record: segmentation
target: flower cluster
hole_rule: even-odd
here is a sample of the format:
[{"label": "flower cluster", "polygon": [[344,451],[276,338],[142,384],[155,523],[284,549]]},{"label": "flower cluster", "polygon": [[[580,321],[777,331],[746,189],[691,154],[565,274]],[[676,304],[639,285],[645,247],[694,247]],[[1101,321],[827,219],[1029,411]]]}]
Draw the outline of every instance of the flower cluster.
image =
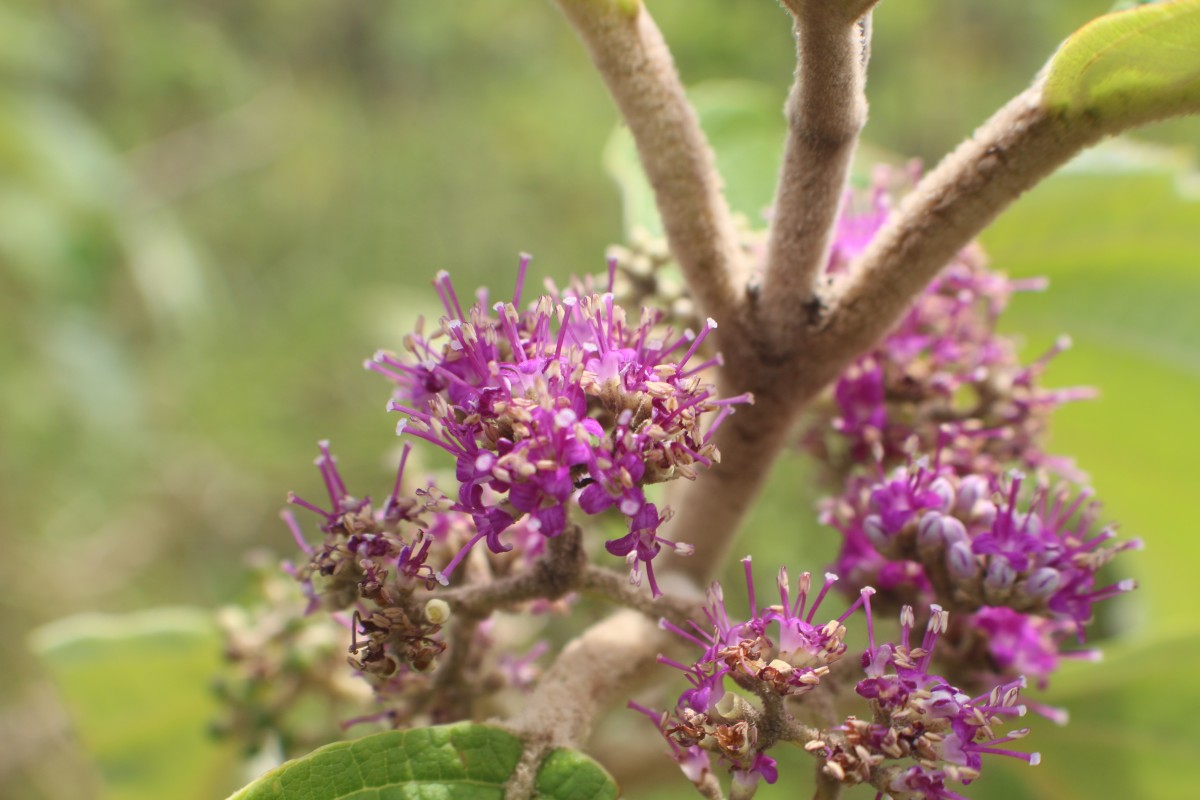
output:
[{"label": "flower cluster", "polygon": [[[719,400],[700,374],[718,360],[693,358],[716,324],[711,319],[698,331],[676,335],[660,326],[660,313],[646,309],[634,324],[610,293],[589,292],[586,283],[564,291],[554,290],[522,308],[520,295],[528,259],[523,259],[513,300],[488,306],[485,293],[465,311],[445,272],[434,281],[447,313],[428,337],[419,330],[404,341],[410,358],[380,351],[367,366],[391,379],[397,387],[389,409],[405,414],[396,431],[434,443],[454,457],[459,488],[455,509],[471,516],[476,533],[443,571],[447,577],[475,543],[483,540],[497,554],[513,547],[501,538],[519,519],[548,539],[564,532],[573,506],[590,515],[614,509],[627,519],[627,534],[606,543],[609,552],[628,560],[633,582],[640,583],[643,566],[654,595],[659,592],[650,563],[665,546],[686,554],[689,548],[656,535],[669,513],[648,500],[643,487],[677,478],[691,478],[720,457],[711,438],[736,404],[750,401],[749,395]],[[700,421],[706,412],[717,412],[706,429]]]},{"label": "flower cluster", "polygon": [[[253,606],[228,606],[219,610],[215,619],[222,635],[222,650],[225,667],[212,685],[221,711],[211,730],[218,736],[239,742],[249,755],[266,754],[281,759],[297,757],[340,737],[343,721],[370,712],[374,695],[368,686],[345,669],[350,632],[327,615],[303,614],[307,601],[296,582],[279,570],[277,562],[265,551],[250,554],[260,598]],[[302,694],[317,701],[299,706],[294,699]]]},{"label": "flower cluster", "polygon": [[961,664],[982,676],[1026,674],[1044,684],[1061,656],[1091,657],[1091,651],[1058,651],[1069,640],[1082,641],[1095,603],[1134,589],[1134,581],[1105,582],[1101,572],[1117,553],[1141,546],[1139,540],[1116,541],[1113,526],[1096,529],[1097,508],[1088,490],[1073,491],[1066,483],[1053,487],[1040,484],[1025,492],[1026,478],[1018,471],[999,478],[983,474],[961,475],[947,463],[916,460],[878,479],[852,478],[844,495],[827,503],[823,519],[846,537],[837,564],[853,586],[878,586],[886,603],[940,604],[962,611],[964,623],[951,632]]},{"label": "flower cluster", "polygon": [[[822,503],[822,520],[843,534],[836,566],[850,592],[868,584],[879,590],[878,602],[890,607],[939,605],[958,611],[946,638],[959,676],[976,684],[1024,673],[1043,686],[1061,657],[1091,657],[1092,651],[1060,648],[1082,641],[1095,603],[1134,588],[1133,581],[1107,581],[1102,571],[1117,552],[1139,546],[1137,541],[1117,543],[1112,526],[1097,527],[1099,508],[1072,462],[1046,453],[1044,441],[1050,414],[1063,403],[1091,397],[1090,388],[1047,389],[1038,382],[1050,361],[1070,344],[1065,337],[1032,364],[1020,364],[1014,342],[996,332],[997,320],[1014,292],[1042,288],[1039,281],[1012,281],[987,269],[977,247],[958,253],[881,343],[848,367],[834,385],[830,397],[804,434],[804,444],[822,463],[828,483],[841,489]],[[882,224],[889,199],[880,181],[869,210],[845,215],[839,227],[833,268],[858,254]]]},{"label": "flower cluster", "polygon": [[[861,463],[880,462],[889,467],[903,462],[913,447],[928,453],[940,445],[946,427],[954,432],[962,465],[968,469],[996,471],[996,466],[1015,461],[1025,469],[1045,467],[1070,475],[1070,462],[1043,452],[1041,441],[1050,413],[1062,404],[1095,396],[1090,388],[1047,389],[1038,382],[1052,358],[1071,344],[1065,337],[1029,365],[1020,364],[1014,341],[997,333],[996,323],[1014,293],[1045,289],[1044,279],[1013,280],[987,269],[982,251],[975,245],[960,252],[937,276],[880,344],[854,361],[836,381],[827,404],[819,408],[804,433],[804,445],[824,466],[829,484],[836,486]],[[878,174],[869,207],[855,211],[851,197],[836,229],[829,270],[835,273],[859,255],[882,226],[890,206],[890,173]]]},{"label": "flower cluster", "polygon": [[932,657],[939,638],[948,628],[948,612],[933,604],[923,638],[918,644],[911,641],[916,618],[910,605],[902,608],[900,642],[877,645],[868,603],[867,623],[870,646],[861,658],[865,677],[857,683],[854,691],[870,705],[870,720],[851,717],[839,728],[809,742],[804,748],[823,760],[824,774],[846,784],[869,783],[894,796],[962,800],[962,796],[946,787],[948,783],[967,784],[980,777],[983,755],[1011,756],[1036,766],[1041,756],[998,747],[1027,735],[1027,728],[1000,734],[995,730],[1012,718],[1024,716],[1026,707],[1018,702],[1024,679],[1018,678],[973,697],[931,672]]},{"label": "flower cluster", "polygon": [[404,451],[392,492],[379,510],[374,510],[369,497],[357,498],[349,494],[326,442],[322,442],[316,464],[329,494],[329,510],[290,494],[289,502],[314,512],[321,518],[324,538],[318,547],[309,546],[292,514],[283,515],[307,561],[292,570],[310,599],[310,612],[319,606],[331,611],[351,611],[351,664],[370,679],[377,692],[401,680],[409,672],[428,672],[446,645],[438,636],[448,611],[441,600],[422,605],[413,596],[418,588],[431,588],[437,584],[437,564],[459,545],[464,526],[455,513],[440,507],[432,495],[409,497],[402,493],[403,472],[408,450]]},{"label": "flower cluster", "polygon": [[[316,514],[323,537],[317,546],[307,542],[293,513],[282,514],[306,560],[297,565],[285,563],[284,568],[298,583],[307,601],[305,626],[314,627],[315,610],[330,611],[337,630],[348,642],[348,662],[369,685],[376,709],[341,721],[345,726],[376,721],[399,727],[418,720],[445,721],[467,716],[477,695],[506,688],[527,689],[544,644],[521,656],[494,653],[496,642],[492,620],[467,620],[470,637],[447,637],[445,628],[451,618],[451,605],[435,594],[442,588],[443,568],[475,534],[471,517],[452,508],[453,504],[432,486],[411,492],[406,489],[405,468],[411,448],[405,445],[391,492],[377,510],[369,498],[350,495],[327,442],[320,442],[316,463],[328,495],[328,509],[290,494],[289,502]],[[505,579],[538,557],[544,538],[523,523],[514,526],[510,534],[518,541],[530,540],[518,559],[502,559],[482,567],[475,580]],[[448,683],[432,674],[442,661],[456,660],[462,683]],[[536,599],[526,605],[533,612],[553,609],[554,603]],[[308,675],[303,667],[297,680],[311,681],[315,687],[330,677]]]},{"label": "flower cluster", "polygon": [[[793,597],[786,570],[779,570],[779,604],[758,608],[748,556],[744,562],[751,613],[745,622],[731,619],[718,583],[710,589],[703,622],[689,621],[686,629],[664,620],[661,625],[701,651],[695,662],[686,665],[661,656],[658,660],[683,672],[689,684],[672,709],[661,714],[634,703],[629,704],[655,722],[684,773],[700,787],[713,774],[712,755],[732,772],[736,797],[749,797],[757,780],[775,781],[777,767],[766,751],[782,740],[797,743],[816,758],[827,778],[848,785],[864,783],[899,798],[961,798],[946,785],[969,783],[979,777],[984,755],[1008,755],[1036,765],[1039,755],[1008,750],[1000,746],[1025,735],[1026,729],[998,733],[999,726],[1026,713],[1026,705],[1018,701],[1025,678],[1007,679],[973,697],[934,672],[932,655],[948,628],[949,612],[933,603],[923,638],[914,641],[915,615],[910,605],[901,610],[898,642],[877,644],[871,586],[860,589],[858,600],[839,616],[824,623],[815,622],[820,605],[838,578],[830,573],[810,607],[811,575],[805,572]],[[852,685],[859,702],[866,701],[865,713],[822,731],[797,724],[790,710],[814,692],[827,692],[826,704],[834,701],[840,681],[828,687],[821,681],[833,670],[848,670],[846,624],[861,606],[869,645],[859,661],[865,676]],[[725,679],[762,702],[759,708],[740,694],[725,691]]]},{"label": "flower cluster", "polygon": [[822,623],[817,620],[818,609],[838,577],[829,573],[810,606],[811,573],[802,573],[793,597],[787,569],[780,569],[777,579],[780,603],[762,608],[757,607],[750,556],[743,560],[751,614],[745,622],[731,619],[719,583],[709,588],[704,625],[689,620],[689,630],[663,619],[661,626],[702,650],[700,657],[689,666],[660,655],[659,661],[683,672],[690,684],[671,711],[660,715],[635,704],[635,708],[650,716],[670,743],[675,759],[694,782],[710,768],[708,753],[714,754],[733,772],[735,781],[750,785],[760,779],[775,782],[775,762],[763,753],[774,741],[761,738],[759,730],[760,715],[739,696],[725,691],[725,679],[746,690],[782,699],[799,697],[814,690],[846,651],[844,623],[864,601],[867,593],[839,616]]},{"label": "flower cluster", "polygon": [[[1026,502],[1020,502],[1025,476],[1016,471],[1001,479],[975,473],[961,478],[952,468],[917,460],[873,482],[855,480],[851,492],[832,508],[826,519],[848,538],[869,543],[871,553],[888,563],[902,560],[917,561],[924,569],[912,574],[911,588],[936,591],[938,597],[965,611],[993,605],[1072,621],[1081,626],[1091,619],[1091,604],[1133,587],[1126,581],[1097,588],[1097,573],[1118,552],[1140,546],[1139,540],[1116,542],[1112,526],[1093,531],[1098,509],[1087,489],[1075,493],[1066,485],[1034,488]],[[870,556],[860,559],[843,552],[842,561],[850,574],[865,579],[874,563]]]}]

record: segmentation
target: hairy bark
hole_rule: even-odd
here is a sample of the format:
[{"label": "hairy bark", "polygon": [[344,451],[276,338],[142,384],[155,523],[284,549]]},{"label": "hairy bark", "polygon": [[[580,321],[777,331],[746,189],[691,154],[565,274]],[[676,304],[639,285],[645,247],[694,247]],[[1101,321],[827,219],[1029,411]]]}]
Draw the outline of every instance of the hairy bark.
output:
[{"label": "hairy bark", "polygon": [[669,244],[703,313],[723,321],[736,305],[737,288],[744,283],[745,276],[736,233],[713,156],[695,112],[688,101],[669,50],[655,22],[642,3],[613,0],[557,0],[557,4],[581,38],[631,132],[647,177],[652,187]]},{"label": "hairy bark", "polygon": [[786,107],[789,129],[772,214],[767,260],[763,284],[762,322],[783,340],[792,338],[820,308],[814,304],[818,281],[825,267],[858,139],[867,117],[865,89],[866,57],[869,46],[869,26],[847,15],[841,4],[820,0],[789,0],[787,5],[794,15],[797,56],[795,82]]}]

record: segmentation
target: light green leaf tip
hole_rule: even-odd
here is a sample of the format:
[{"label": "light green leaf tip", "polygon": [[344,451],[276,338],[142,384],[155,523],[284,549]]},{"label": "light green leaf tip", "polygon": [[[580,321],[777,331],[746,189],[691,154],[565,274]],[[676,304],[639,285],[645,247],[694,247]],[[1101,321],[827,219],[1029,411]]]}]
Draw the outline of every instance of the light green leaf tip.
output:
[{"label": "light green leaf tip", "polygon": [[43,660],[97,773],[103,797],[113,800],[156,800],[165,796],[180,800],[209,800],[228,791],[238,754],[232,744],[215,742],[207,731],[220,710],[208,684],[221,665],[221,639],[210,612],[188,608],[164,608],[125,614],[81,614],[42,626],[30,635],[30,648]]},{"label": "light green leaf tip", "polygon": [[1124,127],[1177,115],[1200,112],[1200,0],[1176,0],[1169,2],[1141,5],[1100,17],[1081,28],[1064,42],[1049,64],[1043,95],[1046,106],[1070,117],[1089,116],[1103,123]]},{"label": "light green leaf tip", "polygon": [[603,6],[605,11],[613,9],[620,13],[630,16],[635,15],[639,10],[642,4],[642,0],[564,0],[567,5],[596,6]]},{"label": "light green leaf tip", "polygon": [[[332,744],[275,768],[232,796],[229,800],[436,800],[503,800],[506,784],[518,765],[524,749],[521,740],[499,727],[470,723],[459,723],[445,726],[381,733],[350,742]],[[536,796],[548,800],[611,800],[618,795],[614,781],[597,763],[575,751],[556,750],[543,762],[536,777]]]},{"label": "light green leaf tip", "polygon": [[577,751],[561,749],[552,752],[543,762],[539,769],[535,783],[537,796],[557,800],[614,800],[619,794],[617,786],[613,779],[596,761]]}]

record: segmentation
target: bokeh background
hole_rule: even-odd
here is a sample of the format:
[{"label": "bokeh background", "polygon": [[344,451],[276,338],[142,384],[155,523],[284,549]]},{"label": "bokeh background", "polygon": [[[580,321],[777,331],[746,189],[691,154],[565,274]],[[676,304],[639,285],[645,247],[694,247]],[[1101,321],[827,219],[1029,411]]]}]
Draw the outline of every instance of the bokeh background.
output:
[{"label": "bokeh background", "polygon": [[[384,388],[359,363],[379,346],[395,347],[418,311],[433,308],[429,277],[448,268],[459,286],[510,285],[518,251],[531,251],[537,276],[597,271],[606,245],[622,238],[621,200],[600,159],[617,119],[572,32],[548,2],[331,0],[3,0],[0,14],[0,638],[0,797],[13,798],[221,797],[240,780],[235,756],[204,738],[218,649],[105,647],[99,661],[70,647],[111,636],[114,617],[31,631],[79,612],[125,613],[163,607],[216,608],[253,591],[244,553],[261,545],[287,556],[292,545],[276,514],[288,488],[315,495],[314,442],[331,437],[352,480],[385,481],[394,421],[383,412]],[[985,796],[1192,798],[1190,770],[1200,757],[1195,670],[1200,664],[1194,592],[1200,555],[1193,505],[1200,473],[1200,186],[1195,159],[1200,129],[1194,121],[1157,126],[1083,159],[1020,202],[983,238],[996,266],[1014,275],[1050,275],[1050,293],[1018,298],[1004,323],[1036,352],[1065,331],[1078,343],[1050,372],[1051,383],[1099,385],[1103,399],[1060,412],[1054,447],[1075,454],[1126,533],[1145,537],[1149,549],[1124,560],[1144,588],[1104,621],[1111,658],[1063,677],[1053,699],[1071,706],[1074,725],[1035,734],[1046,761],[1038,770],[1002,770]],[[1111,6],[1109,1],[886,0],[876,13],[867,141],[879,151],[933,161],[1028,81],[1062,37]],[[766,202],[792,63],[789,21],[772,0],[658,0],[651,3],[689,84],[738,79],[719,91],[753,101],[753,129],[716,134],[757,143],[726,158],[739,199],[755,215]],[[834,541],[813,522],[799,459],[786,458],[755,515],[751,545],[799,568],[821,569]],[[804,795],[795,784],[777,787],[768,797]],[[668,796],[633,784],[629,796]]]}]

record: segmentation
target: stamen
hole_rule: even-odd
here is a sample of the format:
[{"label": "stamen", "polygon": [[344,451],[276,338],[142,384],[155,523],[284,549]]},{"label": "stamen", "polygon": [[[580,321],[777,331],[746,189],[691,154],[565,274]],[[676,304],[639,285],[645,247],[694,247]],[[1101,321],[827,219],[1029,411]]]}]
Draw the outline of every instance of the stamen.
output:
[{"label": "stamen", "polygon": [[519,254],[519,264],[512,305],[519,309],[521,297],[528,267],[532,259],[530,254],[523,252]]}]

